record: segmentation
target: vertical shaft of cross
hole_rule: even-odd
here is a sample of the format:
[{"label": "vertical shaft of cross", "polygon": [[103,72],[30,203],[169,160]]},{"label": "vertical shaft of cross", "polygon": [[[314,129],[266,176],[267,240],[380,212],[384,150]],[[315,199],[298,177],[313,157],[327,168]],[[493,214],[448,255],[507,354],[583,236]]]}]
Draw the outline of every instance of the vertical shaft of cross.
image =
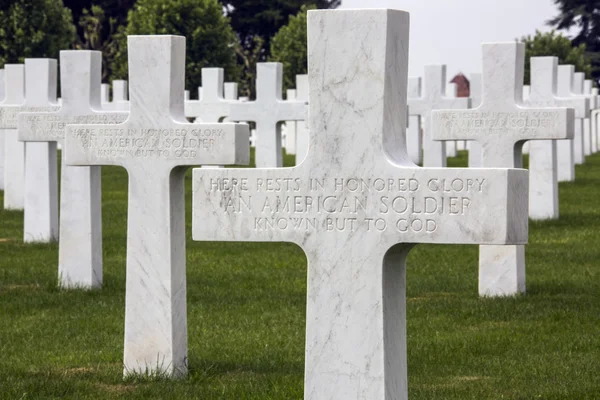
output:
[{"label": "vertical shaft of cross", "polygon": [[[421,164],[422,160],[422,149],[423,145],[421,125],[421,119],[420,115],[409,115],[409,122],[406,134],[407,150],[412,161],[416,164]],[[409,78],[408,83],[407,97],[410,99],[413,98],[421,98],[421,78],[415,77],[417,78]]]},{"label": "vertical shaft of cross", "polygon": [[[5,146],[4,193],[4,208],[12,210],[22,210],[24,206],[25,163],[25,143],[18,141],[17,129],[0,129],[0,136],[4,136]],[[24,103],[25,99],[25,70],[24,65],[14,64],[5,64],[6,97],[1,105],[20,105]]]},{"label": "vertical shaft of cross", "polygon": [[[24,242],[47,242],[58,239],[58,187],[57,154],[56,142],[42,142],[38,143],[26,143],[25,148],[25,200],[24,223]],[[26,101],[28,106],[48,106],[56,104],[57,74],[57,64],[55,59],[25,59],[26,90]]]},{"label": "vertical shaft of cross", "polygon": [[152,180],[138,178],[146,173],[144,166],[129,167],[128,237],[124,361],[125,374],[152,372],[166,373],[175,376],[185,375],[187,371],[187,331],[186,308],[184,171],[183,167],[172,172],[166,169],[161,173],[155,174]]},{"label": "vertical shaft of cross", "polygon": [[[271,120],[263,122],[256,121],[256,129],[258,133],[258,143],[256,147],[256,154],[255,158],[257,167],[272,166],[283,166],[281,130],[281,122]],[[282,65],[278,63],[258,63],[257,68],[256,91],[256,101],[275,97],[275,100],[282,101]]]},{"label": "vertical shaft of cross", "polygon": [[[299,165],[307,156],[309,149],[309,134],[307,126],[307,120],[303,121],[296,122],[296,165]],[[296,75],[296,100],[309,102],[309,94],[308,75]]]},{"label": "vertical shaft of cross", "polygon": [[[61,169],[60,206],[59,280],[59,285],[63,287],[73,287],[96,288],[102,286],[102,241],[101,168],[97,166],[70,166],[66,164],[66,157],[62,157]],[[87,51],[62,51],[60,55],[63,108],[75,115],[75,110],[84,110],[88,112],[101,109],[100,96],[102,57],[101,52]],[[63,136],[59,141],[64,146],[64,131]]]}]

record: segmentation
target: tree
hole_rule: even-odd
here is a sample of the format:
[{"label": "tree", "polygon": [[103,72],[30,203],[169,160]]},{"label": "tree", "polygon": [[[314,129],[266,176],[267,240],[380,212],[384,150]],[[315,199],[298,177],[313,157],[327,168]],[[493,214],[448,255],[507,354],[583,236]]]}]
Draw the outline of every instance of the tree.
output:
[{"label": "tree", "polygon": [[104,11],[100,6],[93,5],[90,11],[84,9],[79,19],[79,25],[82,30],[80,35],[77,40],[74,48],[81,49],[102,51],[102,81],[107,81],[112,75],[112,63],[119,50],[119,46],[117,33],[119,29],[116,18],[106,18]]},{"label": "tree", "polygon": [[576,70],[585,73],[587,77],[591,77],[591,73],[592,69],[590,61],[586,55],[586,48],[585,43],[575,47],[568,38],[554,32],[544,33],[537,31],[534,37],[529,36],[521,38],[521,42],[525,43],[526,54],[525,75],[525,84],[529,84],[530,80],[530,57],[549,56],[553,56],[558,57],[560,64],[569,64],[574,65]]},{"label": "tree", "polygon": [[571,42],[575,46],[586,45],[586,54],[590,61],[592,66],[591,77],[598,83],[600,79],[600,0],[553,0],[559,9],[559,15],[549,21],[548,24],[559,30],[564,30],[576,33]]},{"label": "tree", "polygon": [[284,68],[284,89],[295,87],[295,78],[297,74],[307,74],[307,10],[316,8],[313,6],[302,6],[300,12],[295,16],[290,17],[288,24],[282,27],[271,40],[271,60],[281,62]]},{"label": "tree", "polygon": [[236,62],[235,47],[237,39],[229,23],[228,18],[224,17],[222,7],[217,0],[138,0],[134,7],[129,13],[127,27],[118,35],[119,45],[118,53],[114,62],[113,69],[116,78],[127,79],[127,58],[126,35],[163,34],[181,35],[186,37],[186,87],[193,90],[201,84],[201,68],[206,67],[220,67],[225,69],[226,80],[237,80],[239,76],[239,68]]},{"label": "tree", "polygon": [[62,0],[17,0],[10,2],[0,2],[0,66],[9,63],[23,63],[25,58],[38,57],[58,58],[59,51],[71,48],[75,35],[75,31],[70,10],[64,6]]},{"label": "tree", "polygon": [[249,51],[255,44],[253,37],[259,36],[263,39],[265,53],[263,53],[262,60],[266,60],[268,56],[267,52],[270,47],[270,40],[282,26],[288,22],[289,16],[297,14],[304,5],[313,5],[319,9],[331,9],[336,8],[341,4],[341,0],[274,0],[270,1],[258,0],[220,0],[226,10],[226,14],[231,20],[232,26],[239,38],[242,47]]}]

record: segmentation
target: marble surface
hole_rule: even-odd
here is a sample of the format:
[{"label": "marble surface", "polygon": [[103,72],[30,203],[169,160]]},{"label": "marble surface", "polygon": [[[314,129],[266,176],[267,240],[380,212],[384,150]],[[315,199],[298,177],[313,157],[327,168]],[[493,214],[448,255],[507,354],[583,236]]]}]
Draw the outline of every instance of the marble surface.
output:
[{"label": "marble surface", "polygon": [[[530,170],[529,212],[530,218],[535,220],[554,219],[559,219],[558,172],[557,143],[553,140],[530,141],[529,172]],[[557,96],[558,57],[532,57],[530,61],[531,90],[527,100],[523,104],[528,107],[553,107],[568,106],[570,99],[562,99]],[[574,127],[570,128],[574,131]]]},{"label": "marble surface", "polygon": [[[287,154],[296,155],[296,129],[297,121],[285,121],[285,141],[284,145]],[[296,89],[288,89],[286,92],[286,100],[296,100]]]},{"label": "marble surface", "polygon": [[558,65],[557,91],[557,95],[566,101],[561,104],[574,109],[576,118],[575,135],[572,140],[557,140],[558,178],[559,182],[575,180],[575,173],[576,153],[578,161],[582,159],[583,150],[582,129],[582,120],[588,117],[590,112],[590,104],[589,100],[576,95],[572,91],[574,75],[574,66],[570,65]]},{"label": "marble surface", "polygon": [[[446,157],[457,157],[457,141],[445,141],[444,143],[446,151]],[[451,98],[457,98],[457,92],[458,88],[456,83],[448,82],[446,89],[446,97]]]},{"label": "marble surface", "polygon": [[[482,73],[473,73],[469,76],[470,82],[470,96],[472,109],[480,106],[482,99]],[[482,157],[482,150],[479,142],[471,140],[472,141],[467,141],[468,157],[468,166],[474,168],[480,168],[483,166]]]},{"label": "marble surface", "polygon": [[305,374],[304,399],[406,400],[407,395],[406,334],[406,256],[414,243],[451,243],[524,244],[527,239],[527,171],[500,169],[433,169],[416,167],[407,155],[405,139],[409,16],[406,12],[391,10],[336,10],[332,11],[309,11],[308,20],[310,111],[308,156],[296,167],[216,170],[193,169],[193,239],[205,241],[280,241],[297,243],[304,251],[308,260]]},{"label": "marble surface", "polygon": [[186,166],[205,164],[221,165],[249,164],[248,125],[225,123],[220,124],[188,123],[184,113],[185,37],[164,35],[160,36],[128,36],[128,58],[130,85],[130,116],[124,123],[113,125],[67,125],[65,149],[66,163],[70,165],[120,165],[127,169],[129,176],[125,316],[124,373],[162,373],[173,376],[184,375],[187,371],[187,343],[184,178]]},{"label": "marble surface", "polygon": [[[24,242],[50,242],[59,239],[58,212],[58,187],[57,150],[55,142],[31,142],[25,144],[24,234]],[[54,111],[59,108],[56,97],[57,85],[57,63],[55,59],[25,59],[25,81],[26,93],[24,106],[20,108],[18,112],[35,112]],[[14,126],[17,127],[17,114],[15,114]]]},{"label": "marble surface", "polygon": [[[25,160],[25,147],[24,143],[18,141],[17,136],[16,126],[13,128],[0,129],[0,140],[4,140],[4,156],[5,160],[4,175],[4,208],[10,210],[24,210]],[[20,107],[25,101],[25,69],[23,64],[5,64],[6,95],[0,105],[0,111],[5,107]]]},{"label": "marble surface", "polygon": [[[296,165],[300,164],[307,156],[309,148],[309,135],[306,114],[304,120],[296,123]],[[296,100],[308,103],[309,101],[309,82],[308,75],[304,74],[296,75]],[[306,111],[308,113],[308,107]]]},{"label": "marble surface", "polygon": [[128,90],[128,80],[112,80],[113,97],[112,108],[115,111],[129,111]]},{"label": "marble surface", "polygon": [[[406,135],[406,143],[408,154],[412,162],[420,166],[423,160],[422,155],[423,143],[422,136],[421,119],[420,115],[410,115],[410,109],[409,112],[409,120]],[[408,79],[407,99],[417,99],[421,97],[421,93],[422,81],[420,77],[412,77]]]},{"label": "marble surface", "polygon": [[230,119],[234,121],[252,121],[256,123],[256,167],[283,167],[281,132],[281,124],[286,121],[299,121],[304,120],[306,107],[305,102],[294,100],[282,100],[282,90],[283,68],[281,63],[257,63],[256,94],[256,100],[245,102],[236,102],[230,106]]},{"label": "marble surface", "polygon": [[[579,145],[575,142],[575,160],[576,164],[584,164],[586,156],[591,155],[591,128],[590,113],[583,120],[580,125],[575,128],[580,130],[582,152],[579,152]],[[573,79],[573,83],[572,92],[576,95],[586,98],[590,101],[590,111],[596,108],[596,97],[588,94],[584,91],[585,87],[585,74],[581,72],[575,72]],[[576,133],[578,137],[580,135]]]},{"label": "marble surface", "polygon": [[[439,140],[450,140],[463,139],[476,140],[481,144],[483,168],[522,167],[521,147],[526,140],[561,139],[573,138],[574,110],[565,108],[526,107],[522,105],[525,48],[522,43],[507,42],[482,44],[483,68],[483,81],[482,101],[478,108],[470,110],[443,110],[433,111],[432,116],[433,138]],[[521,249],[508,249],[480,246],[479,290],[480,296],[498,296],[515,295],[524,291],[525,283],[513,279],[507,280],[503,278],[509,276],[518,278],[525,277],[525,268],[524,257],[517,257],[525,251]]]},{"label": "marble surface", "polygon": [[197,118],[198,122],[214,123],[222,121],[231,114],[231,104],[235,102],[224,98],[224,70],[221,68],[202,68],[202,80],[203,86],[197,90],[202,93],[199,100],[191,100],[185,103],[185,116],[189,118]]},{"label": "marble surface", "polygon": [[[5,153],[5,135],[0,132],[0,190],[4,190],[4,175]],[[4,69],[0,69],[0,104],[4,100],[5,96],[5,84]]]},{"label": "marble surface", "polygon": [[[61,169],[59,234],[60,238],[58,256],[59,286],[66,288],[96,288],[102,285],[101,170],[98,166],[86,167],[66,165],[63,156]],[[18,117],[19,140],[26,142],[57,142],[64,148],[66,126],[70,124],[117,124],[126,120],[128,113],[101,111],[100,90],[102,59],[102,53],[97,51],[76,50],[60,52],[62,105],[58,111],[42,113],[21,113]],[[122,92],[115,92],[115,102],[122,99]]]},{"label": "marble surface", "polygon": [[432,136],[431,119],[431,114],[433,110],[442,109],[467,109],[470,105],[469,99],[463,98],[452,98],[446,97],[446,83],[447,81],[445,65],[430,65],[425,66],[424,79],[421,98],[408,100],[410,115],[418,115],[422,118],[423,132],[423,166],[428,167],[446,167],[446,150],[443,142],[435,141]]}]

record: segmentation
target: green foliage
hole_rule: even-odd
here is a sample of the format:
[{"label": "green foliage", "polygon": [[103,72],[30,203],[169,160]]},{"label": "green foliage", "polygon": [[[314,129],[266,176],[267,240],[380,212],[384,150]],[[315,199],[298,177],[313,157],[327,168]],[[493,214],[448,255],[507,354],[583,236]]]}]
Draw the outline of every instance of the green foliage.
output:
[{"label": "green foliage", "polygon": [[559,34],[556,34],[555,31],[544,33],[537,31],[534,37],[530,36],[521,38],[521,42],[525,43],[526,51],[525,80],[525,84],[529,84],[530,80],[530,57],[552,56],[559,57],[559,64],[567,64],[574,65],[576,70],[585,73],[587,78],[591,78],[592,68],[590,60],[586,55],[586,47],[584,43],[575,47],[569,39]]},{"label": "green foliage", "polygon": [[186,36],[186,87],[192,89],[201,86],[201,68],[206,67],[221,67],[225,69],[225,75],[227,80],[237,81],[239,77],[239,68],[236,62],[235,52],[236,38],[227,18],[223,14],[222,6],[215,0],[138,0],[134,7],[128,14],[128,23],[126,28],[121,30],[117,36],[119,43],[119,48],[112,67],[115,79],[127,79],[127,56],[126,35],[167,34]]},{"label": "green foliage", "polygon": [[40,57],[58,58],[59,51],[71,48],[75,35],[75,31],[70,10],[63,6],[62,0],[18,0],[11,2],[0,2],[0,66],[9,63],[23,63],[25,58]]},{"label": "green foliage", "polygon": [[591,76],[598,84],[600,77],[600,0],[553,0],[560,10],[558,15],[547,23],[559,30],[567,31],[575,34],[572,41],[574,46],[586,44],[586,55],[591,62],[592,67]]},{"label": "green foliage", "polygon": [[102,52],[102,61],[103,67],[102,80],[107,81],[112,74],[111,68],[114,58],[118,52],[118,43],[115,35],[118,31],[117,24],[117,19],[113,17],[107,18],[103,9],[99,6],[93,5],[90,11],[84,9],[79,20],[79,26],[82,30],[75,46],[77,49],[96,50]]},{"label": "green foliage", "polygon": [[284,90],[295,87],[295,78],[297,74],[307,74],[307,10],[316,8],[313,6],[302,6],[300,12],[295,16],[290,17],[288,24],[282,27],[271,40],[271,61],[282,62],[284,69]]}]

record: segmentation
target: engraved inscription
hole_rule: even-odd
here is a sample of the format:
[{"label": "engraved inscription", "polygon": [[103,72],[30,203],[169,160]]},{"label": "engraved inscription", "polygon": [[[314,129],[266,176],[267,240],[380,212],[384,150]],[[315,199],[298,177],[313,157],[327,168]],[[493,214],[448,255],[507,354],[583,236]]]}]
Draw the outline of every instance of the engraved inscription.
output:
[{"label": "engraved inscription", "polygon": [[94,152],[96,157],[109,159],[120,158],[178,158],[191,159],[196,157],[199,151],[211,151],[223,137],[226,132],[220,128],[197,128],[163,129],[150,127],[142,129],[114,127],[90,127],[80,127],[74,130],[75,135],[80,141],[83,147]]},{"label": "engraved inscription", "polygon": [[529,132],[534,132],[540,129],[547,129],[556,127],[559,122],[559,117],[557,113],[540,111],[538,112],[531,111],[517,112],[475,112],[440,112],[439,117],[447,130],[459,130],[467,133],[471,136],[475,136],[483,134],[505,134],[510,131],[522,134]]},{"label": "engraved inscription", "polygon": [[46,106],[42,107],[20,106],[4,106],[0,108],[0,129],[17,129],[17,114],[25,112],[29,113],[40,112],[53,112],[59,110],[61,106]]},{"label": "engraved inscription", "polygon": [[300,178],[235,178],[212,178],[207,182],[209,191],[220,197],[220,209],[235,219],[239,215],[253,218],[247,222],[255,231],[289,230],[326,232],[343,231],[353,232],[361,229],[380,232],[392,230],[396,232],[418,232],[431,234],[437,230],[439,215],[464,215],[469,213],[473,195],[485,191],[486,178],[473,179],[469,178],[438,179],[433,177],[425,181],[412,178],[329,178],[304,180]]},{"label": "engraved inscription", "polygon": [[59,140],[64,138],[66,126],[72,124],[118,124],[124,122],[129,115],[125,113],[113,113],[111,114],[94,114],[78,116],[74,116],[55,114],[45,114],[27,115],[21,120],[25,125],[24,130],[32,135],[32,139],[53,140],[51,139]]}]

